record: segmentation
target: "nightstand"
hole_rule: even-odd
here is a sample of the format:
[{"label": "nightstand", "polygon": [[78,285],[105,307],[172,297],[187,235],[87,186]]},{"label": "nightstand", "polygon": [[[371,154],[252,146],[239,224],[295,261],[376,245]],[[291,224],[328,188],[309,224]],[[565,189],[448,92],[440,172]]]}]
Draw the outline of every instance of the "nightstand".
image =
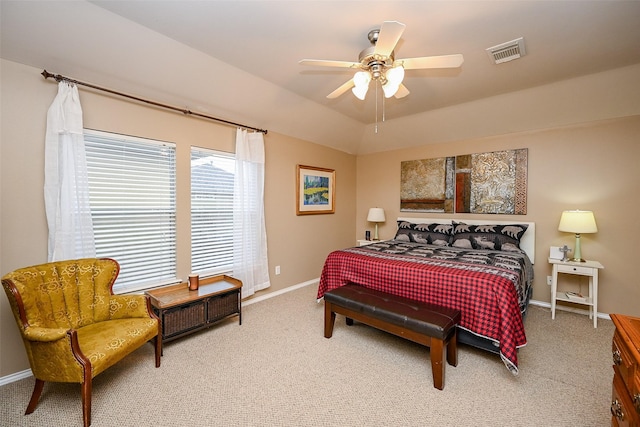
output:
[{"label": "nightstand", "polygon": [[[596,261],[574,262],[569,261],[565,262],[561,260],[548,258],[548,262],[553,265],[551,289],[551,307],[552,319],[555,318],[556,301],[562,301],[589,306],[589,319],[593,318],[594,328],[597,328],[597,310],[598,288],[598,270],[604,268],[603,265]],[[558,273],[586,276],[589,276],[589,289],[588,296],[582,297],[562,292],[558,292]]]}]

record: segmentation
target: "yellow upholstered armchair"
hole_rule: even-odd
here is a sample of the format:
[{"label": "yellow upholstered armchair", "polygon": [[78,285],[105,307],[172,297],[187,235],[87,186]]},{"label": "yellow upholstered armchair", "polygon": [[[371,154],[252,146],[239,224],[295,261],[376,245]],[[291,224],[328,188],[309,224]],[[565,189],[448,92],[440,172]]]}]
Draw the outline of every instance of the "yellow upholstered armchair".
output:
[{"label": "yellow upholstered armchair", "polygon": [[160,321],[152,311],[148,297],[141,295],[113,295],[112,287],[119,273],[120,266],[115,260],[90,258],[49,263],[20,269],[3,276],[2,282],[23,340],[32,371],[36,381],[25,415],[33,412],[36,407],[45,381],[81,383],[84,426],[89,426],[91,422],[91,395],[93,378],[150,340],[155,344],[155,366],[160,367],[161,347]]}]

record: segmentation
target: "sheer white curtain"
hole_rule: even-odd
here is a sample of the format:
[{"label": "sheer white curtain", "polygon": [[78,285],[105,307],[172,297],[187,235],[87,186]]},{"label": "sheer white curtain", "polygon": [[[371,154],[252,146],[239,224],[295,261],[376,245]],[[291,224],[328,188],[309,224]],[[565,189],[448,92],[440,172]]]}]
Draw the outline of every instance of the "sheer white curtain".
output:
[{"label": "sheer white curtain", "polygon": [[77,86],[63,81],[58,84],[58,93],[48,111],[45,141],[45,180],[44,185],[45,207],[49,231],[48,250],[48,260],[53,261],[96,256],[89,200],[87,169],[83,136],[83,124],[82,113]]},{"label": "sheer white curtain", "polygon": [[264,213],[264,168],[265,162],[263,133],[249,133],[245,130],[238,129],[236,137],[236,165],[234,189],[234,234],[233,275],[243,283],[242,298],[253,295],[256,291],[270,287],[268,264],[266,231]]}]

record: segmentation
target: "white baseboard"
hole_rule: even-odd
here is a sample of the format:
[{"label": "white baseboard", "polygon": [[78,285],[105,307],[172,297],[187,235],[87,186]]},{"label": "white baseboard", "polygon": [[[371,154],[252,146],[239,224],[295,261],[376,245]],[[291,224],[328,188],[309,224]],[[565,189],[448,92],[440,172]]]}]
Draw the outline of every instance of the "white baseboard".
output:
[{"label": "white baseboard", "polygon": [[2,377],[0,377],[0,386],[2,386],[22,379],[27,378],[32,376],[32,371],[29,369],[22,371]]},{"label": "white baseboard", "polygon": [[[580,309],[556,304],[556,310],[570,312],[585,315],[589,315],[589,311],[585,309]],[[551,309],[551,304],[548,302],[539,301],[535,300],[530,300],[530,304],[533,305],[547,308]],[[609,314],[605,313],[596,313],[597,317],[601,319],[611,320]]]},{"label": "white baseboard", "polygon": [[318,278],[287,287],[283,289],[276,291],[241,302],[243,306],[249,305],[258,302],[277,296],[281,295],[285,293],[299,289],[306,286],[319,283],[319,278]]}]

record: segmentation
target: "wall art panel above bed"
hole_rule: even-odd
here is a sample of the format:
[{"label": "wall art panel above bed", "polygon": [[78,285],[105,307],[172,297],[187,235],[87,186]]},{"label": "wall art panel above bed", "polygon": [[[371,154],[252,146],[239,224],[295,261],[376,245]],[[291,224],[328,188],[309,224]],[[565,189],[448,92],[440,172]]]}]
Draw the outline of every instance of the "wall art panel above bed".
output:
[{"label": "wall art panel above bed", "polygon": [[406,161],[401,162],[401,211],[410,212],[429,212],[495,214],[518,214],[523,215],[527,213],[527,183],[528,149],[521,149],[471,154],[451,157]]}]

